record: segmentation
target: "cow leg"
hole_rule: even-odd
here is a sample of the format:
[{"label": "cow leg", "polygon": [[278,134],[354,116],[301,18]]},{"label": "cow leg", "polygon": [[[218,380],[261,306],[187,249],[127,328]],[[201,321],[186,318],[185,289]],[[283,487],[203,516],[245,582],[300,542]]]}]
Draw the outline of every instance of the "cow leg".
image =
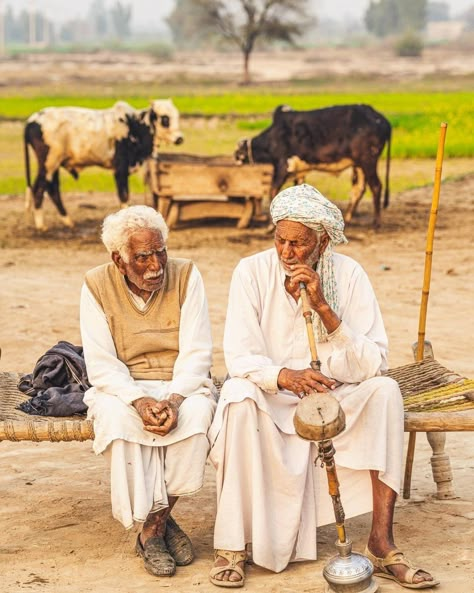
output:
[{"label": "cow leg", "polygon": [[364,172],[360,167],[354,167],[353,172],[351,194],[351,200],[349,205],[345,213],[344,218],[346,223],[350,222],[356,211],[357,207],[365,192],[366,186],[366,180]]},{"label": "cow leg", "polygon": [[273,177],[272,184],[271,198],[273,199],[275,196],[277,194],[287,178],[288,174],[287,164],[286,160],[274,163],[274,173]]},{"label": "cow leg", "polygon": [[40,167],[33,185],[33,204],[34,206],[33,213],[35,228],[39,231],[46,231],[47,229],[44,223],[44,218],[42,206],[45,192],[47,188],[46,171],[44,167]]},{"label": "cow leg", "polygon": [[381,223],[381,197],[382,185],[380,179],[377,174],[376,163],[371,169],[367,171],[367,182],[371,191],[373,198],[374,215],[373,224],[374,228],[379,228]]},{"label": "cow leg", "polygon": [[121,203],[121,208],[125,208],[128,206],[129,196],[128,169],[124,169],[120,168],[115,170],[114,175],[118,196]]},{"label": "cow leg", "polygon": [[59,212],[62,223],[68,228],[72,228],[74,225],[70,217],[67,213],[62,201],[60,193],[59,184],[59,170],[56,170],[54,173],[51,181],[47,183],[47,190],[50,197]]}]

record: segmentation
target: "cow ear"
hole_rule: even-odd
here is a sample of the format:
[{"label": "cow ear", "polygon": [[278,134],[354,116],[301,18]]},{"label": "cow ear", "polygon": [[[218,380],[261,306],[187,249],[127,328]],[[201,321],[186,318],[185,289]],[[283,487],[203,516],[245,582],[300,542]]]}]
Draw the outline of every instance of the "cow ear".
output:
[{"label": "cow ear", "polygon": [[290,106],[286,105],[280,105],[274,110],[273,117],[273,121],[278,122],[284,114],[294,110]]}]

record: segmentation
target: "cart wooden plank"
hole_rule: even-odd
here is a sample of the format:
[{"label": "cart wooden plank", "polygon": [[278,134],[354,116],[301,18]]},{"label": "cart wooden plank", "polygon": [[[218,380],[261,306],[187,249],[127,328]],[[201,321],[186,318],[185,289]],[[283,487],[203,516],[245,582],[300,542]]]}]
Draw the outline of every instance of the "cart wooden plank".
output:
[{"label": "cart wooden plank", "polygon": [[232,161],[229,157],[219,156],[208,157],[197,155],[160,155],[159,159],[153,160],[149,166],[150,180],[155,205],[163,215],[170,228],[182,222],[207,218],[236,218],[238,228],[246,228],[254,217],[259,216],[262,211],[262,201],[270,198],[273,169],[272,165],[240,165]]}]

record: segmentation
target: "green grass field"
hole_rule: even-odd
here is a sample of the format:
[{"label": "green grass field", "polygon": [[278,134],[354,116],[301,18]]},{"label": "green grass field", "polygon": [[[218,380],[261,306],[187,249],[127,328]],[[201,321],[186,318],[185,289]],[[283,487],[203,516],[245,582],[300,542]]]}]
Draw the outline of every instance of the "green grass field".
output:
[{"label": "green grass field", "polygon": [[[269,125],[272,112],[277,105],[286,104],[300,110],[319,108],[331,105],[357,103],[368,103],[385,115],[393,127],[393,139],[392,156],[400,158],[427,158],[435,156],[436,146],[432,139],[442,121],[446,121],[449,126],[449,140],[446,145],[446,157],[474,157],[474,116],[474,93],[462,91],[445,92],[327,93],[292,93],[276,94],[269,89],[217,92],[213,89],[206,93],[181,90],[173,94],[174,101],[183,116],[225,117],[232,116],[238,120],[237,127],[246,133],[257,133]],[[0,97],[0,120],[24,120],[32,113],[46,106],[74,105],[99,109],[108,107],[118,98],[126,101],[138,108],[146,107],[148,100],[135,94],[112,97],[79,94],[69,95],[34,95]]]},{"label": "green grass field", "polygon": [[[303,110],[339,104],[368,103],[385,115],[393,126],[392,144],[391,193],[431,183],[434,175],[434,164],[441,122],[448,122],[445,152],[445,175],[455,177],[474,171],[474,115],[474,93],[469,90],[456,89],[448,92],[433,91],[426,88],[415,89],[411,92],[394,88],[389,92],[384,92],[360,83],[358,92],[336,92],[329,87],[312,91],[309,83],[291,82],[276,86],[241,87],[214,84],[189,85],[184,83],[167,89],[134,86],[133,93],[118,86],[111,89],[72,88],[69,96],[61,89],[42,89],[29,87],[16,96],[0,91],[0,194],[21,194],[25,187],[22,133],[24,120],[33,112],[47,106],[76,105],[98,109],[108,107],[117,99],[125,100],[137,108],[146,107],[152,98],[172,96],[182,115],[181,127],[185,135],[185,143],[179,147],[163,147],[163,152],[185,152],[207,155],[223,154],[231,155],[239,138],[255,136],[270,123],[272,112],[277,105],[288,104],[297,109]],[[62,171],[60,184],[65,192],[115,191],[111,172],[89,167],[77,182]],[[307,180],[318,184],[322,190],[331,191],[334,197],[342,199],[348,195],[350,180],[345,173],[338,179],[325,174],[313,175]],[[131,176],[131,193],[142,193],[144,189],[141,174]],[[383,179],[385,163],[383,158],[380,163],[380,174]]]}]

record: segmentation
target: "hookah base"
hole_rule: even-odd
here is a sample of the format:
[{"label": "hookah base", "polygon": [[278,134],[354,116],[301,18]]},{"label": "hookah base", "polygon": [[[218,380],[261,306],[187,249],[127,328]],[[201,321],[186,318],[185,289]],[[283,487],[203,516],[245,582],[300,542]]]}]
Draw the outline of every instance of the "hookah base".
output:
[{"label": "hookah base", "polygon": [[378,589],[378,585],[372,577],[368,583],[347,583],[332,584],[326,583],[325,589],[325,593],[375,593]]},{"label": "hookah base", "polygon": [[352,552],[352,543],[348,538],[345,542],[337,541],[336,544],[339,554],[331,558],[323,570],[323,576],[326,581],[326,593],[375,593],[378,589],[378,585],[373,577],[374,567],[370,560],[365,556],[356,552]]}]

